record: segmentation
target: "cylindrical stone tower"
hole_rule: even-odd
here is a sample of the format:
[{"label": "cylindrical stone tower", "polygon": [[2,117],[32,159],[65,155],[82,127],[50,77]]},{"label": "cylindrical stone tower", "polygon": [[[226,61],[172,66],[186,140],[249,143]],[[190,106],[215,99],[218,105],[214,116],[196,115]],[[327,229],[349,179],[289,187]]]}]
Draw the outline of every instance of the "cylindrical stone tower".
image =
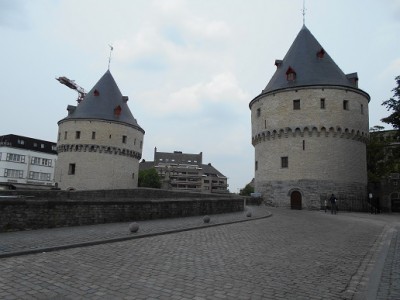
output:
[{"label": "cylindrical stone tower", "polygon": [[370,98],[368,94],[358,88],[358,79],[356,73],[345,75],[304,25],[284,58],[275,62],[277,70],[264,90],[250,102],[252,129],[252,143],[255,149],[255,191],[261,193],[266,201],[278,206],[285,206],[297,209],[305,208],[318,210],[333,192],[343,209],[358,209],[366,196],[367,180],[366,151],[366,141],[368,137],[368,105]]},{"label": "cylindrical stone tower", "polygon": [[68,116],[58,122],[59,127],[57,147],[58,157],[55,169],[55,180],[61,189],[91,190],[98,189],[128,189],[137,187],[139,167],[139,163],[142,153],[144,131],[138,124],[127,105],[128,97],[122,95],[114,79],[108,70],[77,106],[68,106]]}]

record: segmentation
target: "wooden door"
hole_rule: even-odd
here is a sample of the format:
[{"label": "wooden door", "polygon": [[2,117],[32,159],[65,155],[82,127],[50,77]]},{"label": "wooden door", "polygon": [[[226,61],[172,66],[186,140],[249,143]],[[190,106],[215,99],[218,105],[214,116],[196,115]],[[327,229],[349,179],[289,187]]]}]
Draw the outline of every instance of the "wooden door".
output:
[{"label": "wooden door", "polygon": [[301,210],[302,208],[302,197],[300,192],[296,191],[295,191],[291,193],[291,209],[296,209]]}]

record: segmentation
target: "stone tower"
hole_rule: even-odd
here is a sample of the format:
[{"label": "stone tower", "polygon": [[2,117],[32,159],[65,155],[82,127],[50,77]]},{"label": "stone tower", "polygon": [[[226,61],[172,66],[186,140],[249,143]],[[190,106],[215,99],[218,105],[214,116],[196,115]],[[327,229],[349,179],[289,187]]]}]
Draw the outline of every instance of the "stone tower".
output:
[{"label": "stone tower", "polygon": [[334,192],[343,208],[355,209],[366,196],[367,189],[366,142],[369,133],[368,112],[369,95],[358,87],[357,73],[345,75],[307,28],[303,26],[283,60],[275,60],[276,71],[263,91],[250,102],[252,129],[252,143],[255,149],[255,191],[262,193],[265,200],[279,206],[297,208],[319,209],[324,200]]},{"label": "stone tower", "polygon": [[111,73],[107,71],[77,106],[68,106],[68,116],[58,122],[59,127],[57,144],[58,158],[55,170],[55,179],[60,189],[92,190],[97,189],[127,189],[137,187],[139,166],[139,161],[142,154],[144,131],[138,124],[127,105],[128,97],[122,95]]}]

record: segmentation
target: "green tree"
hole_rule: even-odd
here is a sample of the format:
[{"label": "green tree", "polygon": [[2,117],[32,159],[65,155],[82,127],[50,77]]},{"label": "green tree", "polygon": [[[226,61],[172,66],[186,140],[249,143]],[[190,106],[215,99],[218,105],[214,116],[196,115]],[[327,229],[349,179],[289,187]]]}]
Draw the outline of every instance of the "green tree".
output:
[{"label": "green tree", "polygon": [[240,195],[245,196],[250,196],[250,194],[254,192],[254,187],[253,187],[249,184],[247,184],[244,188],[240,190]]},{"label": "green tree", "polygon": [[138,186],[141,187],[157,188],[161,188],[161,181],[159,176],[158,173],[155,168],[152,168],[140,171],[139,170]]},{"label": "green tree", "polygon": [[391,124],[395,129],[400,130],[400,75],[395,78],[397,85],[392,91],[394,92],[394,93],[393,97],[383,102],[382,105],[386,107],[388,111],[392,111],[392,113],[387,117],[380,120],[383,122],[389,124]]},{"label": "green tree", "polygon": [[396,135],[392,136],[390,134],[387,134],[383,131],[384,127],[380,126],[375,126],[372,128],[370,128],[370,136],[369,141],[367,145],[367,159],[368,181],[371,182],[379,182],[383,178],[387,177],[391,173],[399,173],[400,151],[399,147],[393,144],[394,138],[396,141]]}]

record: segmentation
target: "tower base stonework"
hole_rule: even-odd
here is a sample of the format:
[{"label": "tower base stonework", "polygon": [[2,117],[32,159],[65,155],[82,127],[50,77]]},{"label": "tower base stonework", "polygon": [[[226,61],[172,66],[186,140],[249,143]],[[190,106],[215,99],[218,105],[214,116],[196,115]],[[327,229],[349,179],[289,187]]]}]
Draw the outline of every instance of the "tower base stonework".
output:
[{"label": "tower base stonework", "polygon": [[293,192],[299,192],[301,196],[301,209],[318,210],[323,209],[325,200],[329,201],[331,194],[335,194],[338,201],[338,207],[340,210],[353,211],[362,211],[366,209],[367,191],[367,185],[361,183],[355,182],[350,183],[346,182],[339,182],[319,180],[305,180],[279,181],[255,182],[256,190],[263,194],[264,201],[268,204],[278,207],[291,207],[291,197]]}]

